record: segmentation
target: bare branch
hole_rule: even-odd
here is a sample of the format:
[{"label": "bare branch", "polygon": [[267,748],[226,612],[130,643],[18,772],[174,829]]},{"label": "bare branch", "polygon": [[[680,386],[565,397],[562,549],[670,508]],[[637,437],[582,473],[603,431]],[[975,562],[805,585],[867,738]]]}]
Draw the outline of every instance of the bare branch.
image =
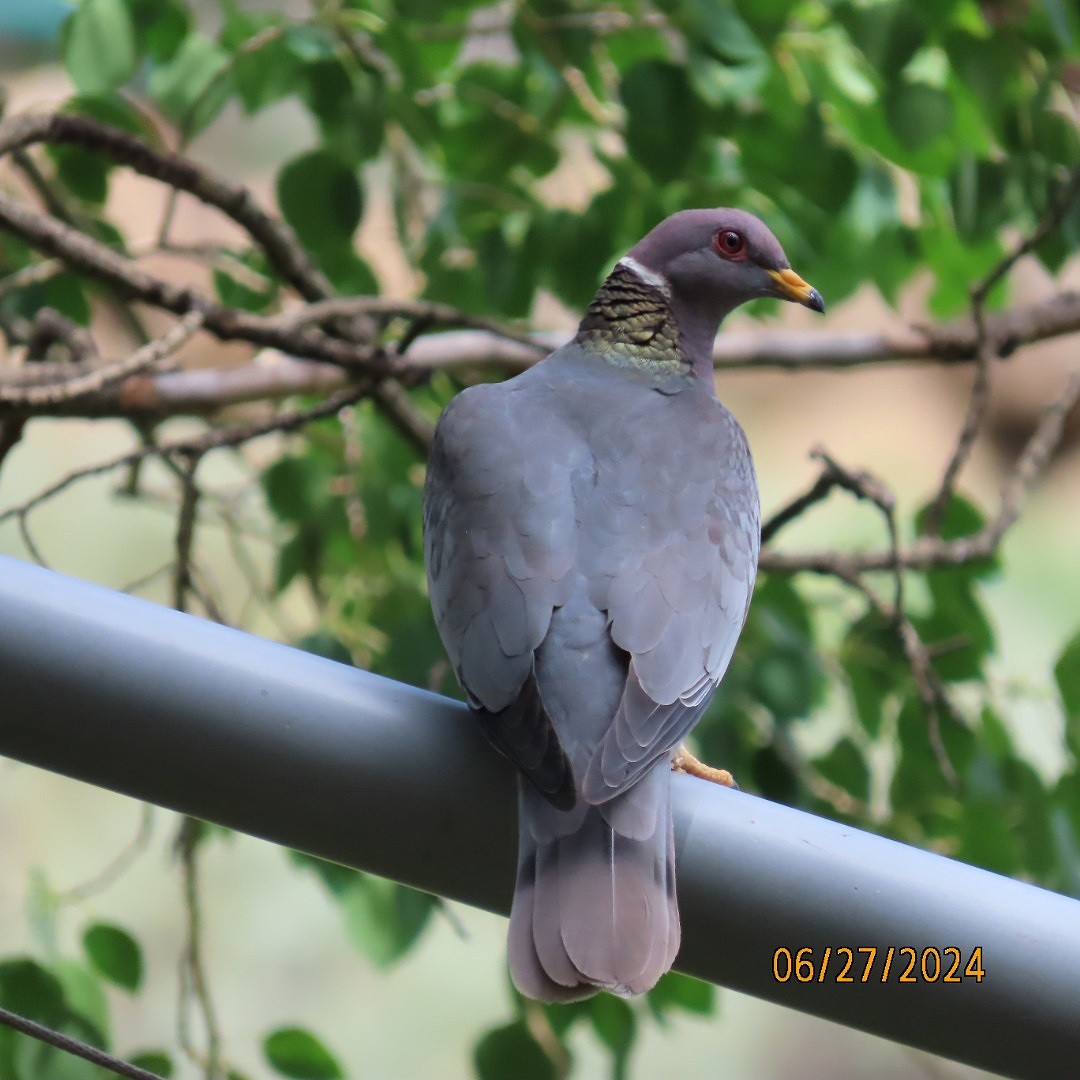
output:
[{"label": "bare branch", "polygon": [[269,434],[293,432],[314,421],[334,415],[343,408],[371,392],[372,384],[369,380],[348,386],[320,403],[307,409],[286,410],[264,422],[213,429],[204,435],[159,443],[148,443],[106,461],[71,472],[24,502],[0,512],[0,525],[12,519],[24,522],[29,513],[79,481],[155,457],[160,457],[167,460],[178,455],[203,454],[215,449],[239,446]]},{"label": "bare branch", "polygon": [[13,411],[36,410],[75,403],[86,397],[99,394],[123,380],[158,367],[176,353],[202,326],[205,317],[198,311],[191,311],[162,337],[151,341],[124,359],[114,364],[91,368],[63,381],[21,388],[0,386],[0,405]]},{"label": "bare branch", "polygon": [[1,469],[8,455],[21,439],[23,434],[26,422],[25,418],[17,417],[10,417],[0,421],[0,467]]},{"label": "bare branch", "polygon": [[27,343],[27,360],[37,362],[46,356],[50,347],[55,344],[62,345],[67,351],[72,362],[91,362],[98,357],[98,348],[92,336],[86,328],[82,327],[52,308],[41,308],[33,319],[31,334]]},{"label": "bare branch", "polygon": [[256,345],[277,347],[294,355],[327,361],[352,370],[376,366],[383,352],[374,347],[346,342],[309,328],[286,329],[279,321],[224,307],[190,287],[177,286],[151,274],[105,245],[56,220],[29,210],[13,199],[0,194],[0,224],[46,254],[60,258],[72,269],[106,283],[127,297],[183,316],[196,310],[202,313],[206,329],[222,340],[244,340]]},{"label": "bare branch", "polygon": [[135,136],[85,116],[61,113],[30,113],[13,117],[0,125],[0,156],[43,142],[77,145],[100,152],[146,176],[184,192],[219,210],[243,228],[262,249],[281,277],[307,300],[319,300],[331,295],[334,290],[326,278],[310,260],[290,228],[261,209],[248,190],[179,155],[151,148]]},{"label": "bare branch", "polygon": [[943,685],[932,665],[930,652],[900,604],[890,607],[856,574],[841,572],[835,575],[843,582],[863,595],[880,617],[895,628],[909,666],[926,715],[930,745],[941,772],[951,789],[957,790],[959,780],[941,736],[941,712],[955,719],[955,711]]},{"label": "bare branch", "polygon": [[139,822],[136,833],[120,852],[90,879],[61,891],[56,898],[61,904],[77,904],[104,891],[123,876],[123,875],[149,847],[153,832],[154,808],[150,803],[143,803],[140,809]]},{"label": "bare branch", "polygon": [[1020,259],[1030,253],[1059,227],[1072,204],[1080,195],[1080,169],[1075,169],[1065,185],[1036,228],[1016,246],[1010,254],[1000,261],[972,292],[972,300],[975,307],[982,307],[993,288],[1006,276]]},{"label": "bare branch", "polygon": [[[202,912],[199,889],[197,848],[203,824],[192,817],[183,817],[175,846],[181,867],[183,894],[186,922],[186,939],[180,963],[181,994],[178,1006],[179,1040],[187,1056],[203,1070],[205,1080],[224,1080],[225,1071],[222,1056],[222,1037],[208,983],[202,949]],[[188,1006],[189,994],[194,997],[201,1014],[206,1038],[205,1052],[196,1046],[189,1027]]]},{"label": "bare branch", "polygon": [[160,1076],[115,1057],[89,1044],[0,1007],[0,1024],[46,1044],[53,1046],[65,1053],[82,1059],[128,1080],[163,1080]]},{"label": "bare branch", "polygon": [[880,508],[890,518],[895,505],[894,496],[879,479],[865,471],[851,471],[840,465],[820,446],[811,451],[811,457],[823,463],[819,478],[808,491],[795,499],[773,515],[761,528],[761,540],[763,544],[770,542],[779,530],[817,503],[821,501],[836,487],[841,487],[860,499],[868,499]]},{"label": "bare branch", "polygon": [[997,264],[984,279],[971,289],[972,319],[975,331],[976,353],[976,368],[968,406],[960,433],[944,472],[936,495],[928,511],[926,530],[931,535],[938,533],[952,497],[958,475],[969,457],[982,426],[989,404],[992,361],[1000,350],[988,327],[985,308],[987,299],[994,286],[1003,279],[1020,258],[1029,253],[1058,227],[1074,199],[1080,191],[1080,169],[1072,175],[1060,199],[1056,201],[1033,232],[1016,246],[1014,250]]},{"label": "bare branch", "polygon": [[976,308],[975,319],[980,340],[976,361],[974,377],[960,433],[945,468],[936,494],[927,514],[926,531],[933,536],[939,533],[945,514],[952,499],[957,479],[973,448],[988,408],[990,397],[991,366],[993,358],[992,345],[985,335],[984,317],[980,308]]},{"label": "bare branch", "polygon": [[301,326],[343,318],[354,318],[358,316],[399,317],[413,322],[441,328],[465,327],[488,332],[498,338],[516,342],[528,348],[539,360],[551,350],[526,331],[513,328],[495,320],[471,315],[447,304],[421,300],[394,300],[372,296],[334,297],[323,301],[311,303],[281,318],[285,326]]},{"label": "bare branch", "polygon": [[196,482],[196,474],[202,457],[200,453],[185,454],[181,480],[181,498],[176,527],[176,555],[173,584],[173,605],[177,610],[186,611],[188,594],[192,590],[193,580],[192,564],[198,503],[201,492]]},{"label": "bare branch", "polygon": [[[158,416],[209,413],[231,405],[260,400],[276,400],[295,394],[329,394],[346,385],[350,375],[336,365],[297,360],[269,351],[252,364],[236,368],[177,372],[132,378],[102,394],[78,399],[77,408],[63,402],[49,412],[67,415],[103,416],[149,414]],[[969,323],[934,330],[935,352],[927,351],[925,332],[903,335],[767,333],[721,335],[716,345],[717,368],[734,370],[764,369],[813,370],[888,362],[966,363],[972,359],[965,346]],[[491,368],[509,373],[525,369],[540,355],[564,342],[565,335],[537,334],[530,346],[486,333],[467,330],[430,334],[415,342],[399,365],[407,375],[443,368]],[[1080,331],[1080,293],[1064,293],[1051,300],[1016,309],[987,320],[1006,356],[1023,343]],[[5,389],[52,382],[87,373],[90,369],[46,363],[0,372],[0,401]],[[366,354],[358,347],[341,343],[358,363]],[[295,322],[294,312],[282,322]],[[273,328],[273,319],[263,323]]]},{"label": "bare branch", "polygon": [[765,571],[788,574],[806,572],[843,577],[857,576],[868,571],[891,571],[896,567],[919,570],[964,564],[992,557],[1006,533],[1019,517],[1024,501],[1060,442],[1067,417],[1080,400],[1080,375],[1074,375],[1059,398],[1047,407],[1003,488],[998,513],[984,528],[974,535],[948,540],[932,536],[922,537],[901,551],[784,553],[768,550],[762,552],[760,566]]},{"label": "bare branch", "polygon": [[434,439],[435,424],[425,416],[398,382],[391,380],[383,380],[372,390],[372,396],[394,421],[399,430],[425,457]]}]

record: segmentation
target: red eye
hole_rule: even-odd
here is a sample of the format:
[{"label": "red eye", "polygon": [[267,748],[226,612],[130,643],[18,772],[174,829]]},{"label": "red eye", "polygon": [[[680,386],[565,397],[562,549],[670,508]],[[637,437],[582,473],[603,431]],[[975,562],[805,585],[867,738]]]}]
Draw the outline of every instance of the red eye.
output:
[{"label": "red eye", "polygon": [[714,246],[718,254],[729,259],[739,259],[745,256],[746,250],[745,239],[739,232],[729,229],[719,230],[714,239]]}]

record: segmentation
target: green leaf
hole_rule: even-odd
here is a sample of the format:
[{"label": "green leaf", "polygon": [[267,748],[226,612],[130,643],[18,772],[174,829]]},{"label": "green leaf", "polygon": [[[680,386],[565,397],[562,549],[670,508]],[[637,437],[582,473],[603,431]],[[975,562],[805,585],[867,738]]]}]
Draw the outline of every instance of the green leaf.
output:
[{"label": "green leaf", "polygon": [[447,167],[457,180],[504,184],[517,173],[527,173],[520,179],[525,182],[549,172],[558,164],[559,154],[545,120],[554,103],[539,80],[529,78],[525,69],[487,62],[470,64],[458,80],[454,98],[440,103],[438,113],[444,125],[443,146]]},{"label": "green leaf", "polygon": [[612,1080],[625,1080],[630,1054],[636,1035],[636,1018],[631,1008],[623,999],[602,992],[591,1001],[590,1016],[593,1027],[599,1039],[611,1052],[613,1061]]},{"label": "green leaf", "polygon": [[232,89],[229,73],[229,54],[217,43],[205,35],[195,32],[187,36],[171,60],[153,72],[149,82],[148,90],[163,113],[189,135],[198,133],[215,118],[227,101]]},{"label": "green leaf", "polygon": [[486,1033],[474,1049],[474,1063],[478,1080],[555,1080],[557,1074],[554,1065],[534,1038],[523,1021],[519,1020]]},{"label": "green leaf", "polygon": [[50,885],[46,876],[40,868],[34,867],[30,870],[26,902],[27,919],[35,942],[49,955],[54,955],[57,950],[57,914],[60,903],[59,897]]},{"label": "green leaf", "polygon": [[0,1005],[28,1018],[53,1027],[61,1025],[67,1014],[62,987],[55,975],[33,960],[20,958],[0,961]]},{"label": "green leaf", "polygon": [[350,939],[379,966],[387,966],[399,958],[415,943],[439,900],[430,894],[299,852],[292,852],[291,857],[294,862],[315,872],[342,909]]},{"label": "green leaf", "polygon": [[751,766],[751,775],[753,784],[762,796],[776,802],[792,805],[797,803],[800,786],[791,764],[770,744],[762,748],[753,755]]},{"label": "green leaf", "polygon": [[266,311],[277,299],[281,288],[262,249],[251,249],[246,251],[224,253],[221,265],[216,266],[213,272],[214,285],[219,298],[224,305],[258,313]]},{"label": "green leaf", "polygon": [[[298,88],[301,63],[287,38],[295,31],[304,31],[327,39],[328,31],[322,28],[307,26],[287,28],[283,16],[272,12],[250,12],[229,8],[220,37],[221,44],[232,53],[233,72],[238,95],[245,111],[251,114],[292,93]],[[274,30],[281,30],[276,37]]]},{"label": "green leaf", "polygon": [[136,58],[134,34],[129,12],[122,0],[82,0],[65,23],[62,34],[62,50],[65,67],[79,91],[85,93],[107,92],[121,86],[134,72]]},{"label": "green leaf", "polygon": [[886,3],[860,4],[846,2],[837,6],[836,13],[837,19],[846,29],[851,38],[874,68],[890,80],[898,75],[925,40],[926,30],[917,6],[908,0],[892,0]]},{"label": "green leaf", "polygon": [[821,695],[824,681],[814,642],[809,614],[802,596],[791,583],[778,577],[769,576],[758,589],[752,609],[751,640],[757,640],[761,646],[753,657],[750,673],[750,694],[761,702],[780,720],[792,720],[807,715]]},{"label": "green leaf", "polygon": [[377,281],[368,264],[350,247],[339,247],[316,252],[317,262],[338,292],[348,295],[369,295],[379,292]]},{"label": "green leaf", "polygon": [[[114,162],[105,155],[71,144],[48,144],[46,151],[55,164],[58,178],[70,192],[86,202],[102,204],[108,195],[108,178]],[[83,95],[70,99],[63,107],[63,112],[75,115],[88,116],[111,126],[154,141],[154,135],[133,107],[116,95]]]},{"label": "green leaf", "polygon": [[52,276],[44,287],[44,305],[56,310],[81,326],[89,326],[92,314],[87,294],[87,281],[75,274],[66,272]]},{"label": "green leaf", "polygon": [[437,901],[432,895],[367,874],[358,876],[340,898],[350,940],[378,966],[386,967],[394,963],[413,946],[426,926]]},{"label": "green leaf", "polygon": [[886,114],[890,127],[900,142],[906,149],[913,151],[922,149],[950,131],[953,123],[953,103],[948,94],[937,88],[921,83],[898,80],[890,86],[885,99]]},{"label": "green leaf", "polygon": [[362,192],[355,170],[333,152],[318,149],[294,158],[280,170],[277,180],[277,198],[282,214],[295,231],[302,244],[317,253],[351,247],[352,237],[361,219],[363,208]]},{"label": "green leaf", "polygon": [[665,1021],[669,1010],[678,1009],[701,1015],[709,1015],[715,1011],[715,987],[709,983],[673,971],[665,974],[648,994],[647,1001],[649,1008],[658,1021]]},{"label": "green leaf", "polygon": [[90,970],[81,964],[70,960],[60,960],[53,963],[52,970],[63,988],[65,1003],[71,1012],[92,1029],[96,1037],[95,1041],[102,1045],[106,1043],[110,1031],[108,1003],[100,983]]},{"label": "green leaf", "polygon": [[116,926],[103,923],[95,923],[86,930],[83,936],[84,949],[92,965],[105,979],[130,992],[135,992],[142,983],[143,965],[141,950],[136,940],[127,932]]},{"label": "green leaf", "polygon": [[891,694],[908,685],[910,673],[905,664],[903,649],[895,629],[875,611],[871,610],[850,626],[843,640],[840,651],[840,660],[847,679],[856,715],[863,728],[872,736],[876,736],[880,731],[885,704]]},{"label": "green leaf", "polygon": [[318,1038],[307,1030],[295,1027],[279,1028],[264,1039],[263,1052],[268,1062],[275,1071],[294,1080],[341,1080],[344,1074],[339,1064]]},{"label": "green leaf", "polygon": [[[333,58],[305,62],[301,68],[297,89],[318,123],[322,143],[352,165],[357,165],[375,156],[382,147],[385,128],[386,91],[381,76],[368,71],[347,69],[339,58]],[[310,41],[309,35],[298,38],[291,30],[286,44],[294,58],[305,55]]]},{"label": "green leaf", "polygon": [[602,271],[614,246],[613,228],[615,224],[605,212],[606,206],[597,199],[583,214],[558,209],[541,218],[539,233],[542,239],[545,257],[542,264],[545,282],[565,304],[582,311],[600,284]]},{"label": "green leaf", "polygon": [[191,13],[183,0],[126,0],[132,18],[138,52],[147,52],[154,61],[163,63],[172,60],[191,28]]},{"label": "green leaf", "polygon": [[171,1080],[175,1071],[172,1059],[166,1052],[154,1050],[140,1052],[126,1057],[130,1064],[155,1074],[167,1080]]},{"label": "green leaf", "polygon": [[657,182],[672,181],[682,175],[694,151],[699,137],[700,119],[699,103],[691,88],[684,67],[664,61],[646,60],[635,65],[624,77],[620,90],[621,98],[627,110],[626,140],[630,153]]},{"label": "green leaf", "polygon": [[1080,759],[1080,631],[1078,631],[1065,646],[1054,666],[1054,675],[1064,708],[1066,724],[1066,743],[1075,757]]},{"label": "green leaf", "polygon": [[703,45],[719,59],[730,64],[740,64],[764,58],[763,48],[749,27],[732,7],[712,0],[684,0],[680,5],[680,21],[684,31],[690,39]]},{"label": "green leaf", "polygon": [[290,522],[303,522],[314,517],[328,495],[331,475],[322,462],[309,454],[294,454],[279,458],[262,475],[262,485],[267,502],[273,514],[280,520]]},{"label": "green leaf", "polygon": [[870,772],[866,761],[862,753],[851,739],[841,738],[825,756],[814,760],[815,767],[826,779],[848,792],[856,798],[864,802],[869,799],[870,787]]},{"label": "green leaf", "polygon": [[320,630],[302,637],[295,643],[296,647],[318,656],[351,666],[353,662],[351,654],[347,648],[338,637],[325,630]]}]

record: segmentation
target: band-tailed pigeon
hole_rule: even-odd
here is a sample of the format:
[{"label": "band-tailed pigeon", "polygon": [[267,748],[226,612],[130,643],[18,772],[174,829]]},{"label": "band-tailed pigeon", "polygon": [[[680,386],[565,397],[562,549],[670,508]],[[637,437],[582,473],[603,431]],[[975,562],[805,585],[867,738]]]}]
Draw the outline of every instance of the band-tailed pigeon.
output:
[{"label": "band-tailed pigeon", "polygon": [[662,222],[618,263],[596,294],[574,340],[514,379],[467,389],[449,404],[439,423],[428,467],[424,509],[426,561],[434,616],[454,670],[487,736],[519,769],[519,865],[508,936],[512,979],[523,994],[541,1000],[571,1000],[604,989],[623,994],[647,991],[672,964],[680,942],[669,787],[672,757],[707,705],[730,660],[749,607],[759,548],[759,506],[754,469],[743,431],[715,396],[711,352],[719,322],[736,307],[754,297],[777,296],[823,312],[822,296],[791,270],[780,244],[760,220],[736,209],[681,211]]}]

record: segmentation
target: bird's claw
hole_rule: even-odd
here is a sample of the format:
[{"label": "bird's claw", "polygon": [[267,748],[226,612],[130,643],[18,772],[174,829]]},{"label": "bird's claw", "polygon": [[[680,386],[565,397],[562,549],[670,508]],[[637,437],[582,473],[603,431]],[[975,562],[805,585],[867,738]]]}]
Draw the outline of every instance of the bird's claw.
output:
[{"label": "bird's claw", "polygon": [[673,757],[671,762],[673,770],[684,772],[710,782],[739,791],[739,786],[732,775],[728,770],[716,768],[706,765],[689,752],[685,746],[680,746]]}]

